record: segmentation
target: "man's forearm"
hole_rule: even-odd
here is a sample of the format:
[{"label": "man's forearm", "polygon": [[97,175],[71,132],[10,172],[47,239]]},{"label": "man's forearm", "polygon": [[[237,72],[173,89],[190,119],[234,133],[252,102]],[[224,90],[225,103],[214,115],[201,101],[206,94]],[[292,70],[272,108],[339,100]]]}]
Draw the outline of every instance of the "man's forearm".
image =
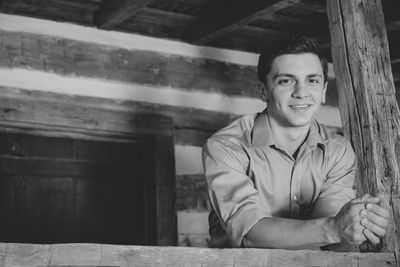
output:
[{"label": "man's forearm", "polygon": [[262,218],[249,232],[244,239],[244,245],[247,247],[274,248],[287,249],[294,249],[307,246],[321,246],[340,242],[340,237],[335,232],[333,218],[323,218],[308,220],[300,220],[281,218]]},{"label": "man's forearm", "polygon": [[378,205],[379,198],[373,197],[367,194],[346,203],[334,217],[314,219],[310,220],[300,220],[281,218],[262,218],[247,234],[244,238],[244,245],[247,247],[255,247],[293,249],[308,246],[321,246],[341,242],[353,245],[357,245],[368,239],[374,244],[379,244],[379,237],[383,237],[388,226],[389,212]]}]

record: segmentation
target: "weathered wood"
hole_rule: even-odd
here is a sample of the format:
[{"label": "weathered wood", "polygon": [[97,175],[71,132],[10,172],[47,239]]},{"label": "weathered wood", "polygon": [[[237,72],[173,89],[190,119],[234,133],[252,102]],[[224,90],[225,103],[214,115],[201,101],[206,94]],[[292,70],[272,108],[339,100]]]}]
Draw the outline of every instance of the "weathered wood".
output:
[{"label": "weathered wood", "polygon": [[124,49],[91,43],[83,42],[36,34],[0,31],[0,67],[13,68],[25,68],[46,71],[68,76],[88,77],[126,82],[136,84],[150,85],[154,87],[175,88],[191,91],[195,90],[241,96],[247,96],[258,98],[256,67],[228,63],[209,59],[178,56],[148,51]]},{"label": "weathered wood", "polygon": [[122,23],[130,17],[134,16],[135,12],[136,12],[154,0],[108,0],[103,3],[95,12],[93,16],[93,24],[97,25],[100,28],[106,29],[110,29]]},{"label": "weathered wood", "polygon": [[[195,109],[129,101],[123,102],[97,98],[72,96],[49,93],[12,89],[0,86],[0,131],[15,132],[28,132],[41,135],[60,137],[69,137],[96,140],[107,140],[130,141],[136,138],[131,134],[145,134],[171,136],[175,133],[175,143],[180,144],[202,145],[210,134],[226,125],[238,116],[230,114]],[[169,124],[173,118],[175,129]]]},{"label": "weathered wood", "polygon": [[205,131],[198,129],[176,129],[175,127],[174,134],[174,140],[175,144],[180,145],[185,145],[202,146],[204,143],[215,131]]},{"label": "weathered wood", "polygon": [[[162,137],[140,136],[134,141],[127,143],[72,140],[49,137],[38,137],[25,134],[8,134],[0,133],[0,213],[4,216],[0,223],[0,240],[8,242],[49,243],[82,242],[93,242],[123,244],[154,245],[175,245],[177,240],[176,227],[174,154],[172,136]],[[56,141],[60,141],[59,148]]]},{"label": "weathered wood", "polygon": [[203,174],[194,174],[190,175],[176,175],[177,209],[181,211],[187,210],[208,211],[212,208],[209,200],[208,191],[207,185]]},{"label": "weathered wood", "polygon": [[[156,233],[156,226],[145,222],[158,220],[154,217],[149,218],[151,212],[156,215],[156,206],[152,207],[148,205],[155,197],[155,173],[147,171],[154,169],[154,162],[146,159],[155,153],[151,148],[151,140],[140,138],[135,142],[128,143],[102,142],[32,136],[27,134],[2,134],[0,146],[0,213],[4,216],[0,222],[0,235],[2,241],[13,242],[53,243],[68,242],[100,242],[104,243],[157,245],[157,239],[153,242],[144,234]],[[126,212],[132,209],[136,212]]]},{"label": "weathered wood", "polygon": [[388,32],[393,31],[395,31],[400,30],[400,20],[396,21],[394,21],[389,23],[389,24],[386,25],[386,28]]},{"label": "weathered wood", "polygon": [[[185,38],[196,44],[206,44],[226,34],[235,30],[239,26],[246,25],[257,19],[272,13],[301,1],[302,0],[281,0],[259,1],[257,0],[250,3],[239,1],[234,1],[228,8],[225,2],[221,2],[219,6],[211,6],[201,14],[201,19],[194,25],[188,29]],[[281,37],[285,36],[285,32],[282,32]],[[225,14],[222,17],[221,14]]]},{"label": "weathered wood", "polygon": [[[399,260],[400,230],[400,173],[399,169],[400,157],[399,147],[400,113],[396,100],[394,87],[391,72],[388,44],[382,10],[381,1],[356,0],[352,1],[342,0],[327,0],[331,35],[333,60],[339,92],[339,103],[342,121],[346,136],[350,139],[358,157],[358,172],[356,182],[358,194],[367,193],[374,195],[382,193],[384,198],[380,204],[391,211],[392,219],[386,234],[382,241],[381,251],[395,252]],[[396,264],[400,265],[400,261]]]},{"label": "weathered wood", "polygon": [[384,253],[380,254],[368,253],[334,253],[314,251],[294,251],[259,249],[215,249],[199,248],[165,247],[120,246],[112,245],[88,244],[66,244],[46,245],[24,244],[10,244],[0,243],[0,267],[13,266],[57,266],[64,265],[75,266],[79,265],[94,266],[190,266],[260,266],[280,267],[293,266],[299,267],[306,266],[361,266],[365,267],[392,266],[395,262],[393,254]]},{"label": "weathered wood", "polygon": [[177,245],[177,231],[176,198],[176,188],[174,143],[172,137],[163,137],[159,136],[154,138],[154,160],[155,166],[154,170],[155,174],[155,187],[156,204],[157,226],[157,244],[162,246],[171,245]]},{"label": "weathered wood", "polygon": [[302,1],[295,5],[298,7],[302,9],[304,9],[315,12],[316,13],[320,13],[325,14],[326,12],[326,5],[325,1],[311,1],[305,2],[307,1]]},{"label": "weathered wood", "polygon": [[87,25],[92,25],[92,14],[99,4],[93,1],[59,1],[61,0],[53,1],[46,1],[44,2],[40,0],[20,1],[8,0],[2,0],[0,3],[0,11],[6,13],[38,17],[60,21],[64,21]]}]

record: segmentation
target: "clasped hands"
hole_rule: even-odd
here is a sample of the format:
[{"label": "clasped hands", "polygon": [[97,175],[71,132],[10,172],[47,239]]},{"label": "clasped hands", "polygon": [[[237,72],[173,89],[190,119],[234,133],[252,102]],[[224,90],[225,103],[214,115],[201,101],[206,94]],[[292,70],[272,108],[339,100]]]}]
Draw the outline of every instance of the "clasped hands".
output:
[{"label": "clasped hands", "polygon": [[336,234],[340,240],[339,242],[358,245],[368,239],[373,244],[379,244],[380,238],[385,235],[389,222],[390,212],[377,204],[381,201],[378,197],[374,197],[368,194],[366,194],[358,198],[356,198],[345,204],[339,212],[333,219],[333,223]]}]

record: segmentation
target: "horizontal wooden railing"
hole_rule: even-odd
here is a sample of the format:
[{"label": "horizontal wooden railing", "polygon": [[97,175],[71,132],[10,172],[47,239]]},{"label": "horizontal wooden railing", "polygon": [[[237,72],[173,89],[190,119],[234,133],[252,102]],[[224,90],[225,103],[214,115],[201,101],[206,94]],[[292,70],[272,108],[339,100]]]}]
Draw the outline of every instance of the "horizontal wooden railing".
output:
[{"label": "horizontal wooden railing", "polygon": [[50,245],[28,244],[0,243],[0,267],[19,266],[105,266],[228,266],[266,266],[270,267],[293,266],[364,266],[371,266],[375,267],[386,266],[395,266],[396,261],[393,253],[341,253],[305,250],[297,250],[293,251],[264,249],[217,249],[182,247],[153,247],[98,244],[56,244]]}]

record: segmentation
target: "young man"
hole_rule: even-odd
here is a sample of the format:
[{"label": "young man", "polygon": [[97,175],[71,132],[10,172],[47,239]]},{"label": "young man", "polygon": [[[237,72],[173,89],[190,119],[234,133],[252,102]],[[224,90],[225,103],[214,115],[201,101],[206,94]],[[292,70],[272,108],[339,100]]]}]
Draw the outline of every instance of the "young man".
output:
[{"label": "young man", "polygon": [[213,135],[205,144],[203,150],[203,163],[213,209],[209,217],[211,240],[210,247],[239,247],[298,248],[321,246],[338,243],[357,245],[367,240],[375,244],[379,243],[379,238],[383,236],[388,225],[389,212],[379,206],[379,199],[366,194],[357,199],[353,188],[356,165],[356,157],[350,144],[343,136],[328,133],[324,126],[315,121],[314,117],[324,102],[327,85],[327,64],[316,41],[309,38],[303,37],[273,46],[260,56],[258,65],[259,87],[262,100],[267,103],[267,108],[261,113],[243,117]]}]

